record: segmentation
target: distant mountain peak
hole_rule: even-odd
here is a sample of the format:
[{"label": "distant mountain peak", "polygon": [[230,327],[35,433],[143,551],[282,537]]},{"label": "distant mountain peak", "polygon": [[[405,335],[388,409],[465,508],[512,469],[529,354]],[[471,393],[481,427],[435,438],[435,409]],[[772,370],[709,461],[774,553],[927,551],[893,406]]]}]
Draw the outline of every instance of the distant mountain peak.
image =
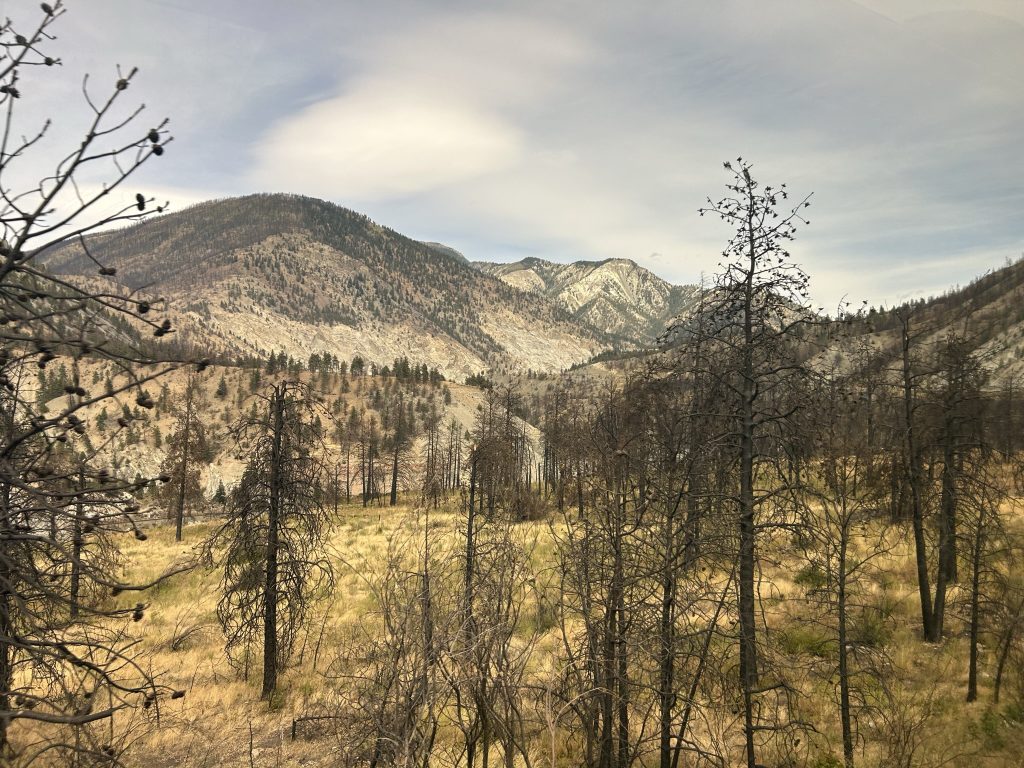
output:
[{"label": "distant mountain peak", "polygon": [[507,263],[473,262],[475,267],[486,274],[497,277],[518,290],[551,299],[569,311],[577,321],[586,323],[632,344],[644,346],[654,341],[675,317],[686,310],[698,296],[697,287],[672,285],[630,259],[618,257],[597,261],[582,261],[559,263],[534,257],[528,257],[518,261]]},{"label": "distant mountain peak", "polygon": [[425,245],[433,250],[446,255],[454,257],[464,263],[469,264],[469,260],[466,256],[456,249],[438,242],[426,241],[420,241]]}]

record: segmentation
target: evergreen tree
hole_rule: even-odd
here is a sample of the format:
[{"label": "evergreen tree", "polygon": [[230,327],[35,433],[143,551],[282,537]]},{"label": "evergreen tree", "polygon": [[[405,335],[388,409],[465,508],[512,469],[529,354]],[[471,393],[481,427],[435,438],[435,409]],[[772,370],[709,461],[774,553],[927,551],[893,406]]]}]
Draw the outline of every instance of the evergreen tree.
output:
[{"label": "evergreen tree", "polygon": [[199,412],[201,405],[201,392],[198,379],[193,375],[188,380],[183,397],[183,401],[178,410],[175,431],[167,440],[167,454],[161,468],[164,475],[170,478],[165,495],[165,503],[169,514],[175,521],[175,541],[182,541],[184,519],[189,510],[194,510],[202,504],[203,494],[200,482],[201,465],[208,461],[210,448]]}]

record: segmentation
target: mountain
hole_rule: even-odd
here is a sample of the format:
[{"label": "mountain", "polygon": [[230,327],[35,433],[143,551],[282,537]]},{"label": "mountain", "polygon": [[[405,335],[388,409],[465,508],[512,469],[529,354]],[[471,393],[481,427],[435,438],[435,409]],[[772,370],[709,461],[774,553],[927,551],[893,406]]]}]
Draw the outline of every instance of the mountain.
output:
[{"label": "mountain", "polygon": [[424,245],[434,250],[446,255],[453,256],[466,263],[470,262],[462,253],[455,249],[440,243],[428,241],[423,241],[423,245]]},{"label": "mountain", "polygon": [[672,285],[629,259],[610,259],[598,262],[584,261],[562,264],[535,258],[527,258],[513,263],[474,262],[474,266],[485,274],[497,277],[516,289],[550,299],[565,309],[579,322],[636,345],[647,346],[663,332],[671,320],[687,309],[698,296],[698,287]]},{"label": "mountain", "polygon": [[871,309],[853,331],[868,335],[874,348],[887,351],[894,360],[899,355],[900,325],[899,316],[910,317],[912,333],[917,334],[919,344],[937,349],[951,334],[960,335],[990,371],[992,385],[1019,387],[1019,382],[1024,380],[1024,258],[986,273],[965,286],[951,289],[940,296],[908,303],[894,309]]},{"label": "mountain", "polygon": [[[989,374],[987,387],[1006,388],[1012,393],[1019,391],[1024,378],[1024,258],[985,273],[965,286],[954,287],[938,296],[916,299],[894,307],[872,307],[846,320],[837,321],[823,315],[817,317],[813,327],[803,331],[812,367],[825,371],[839,365],[840,371],[869,349],[878,365],[888,371],[889,384],[897,389],[901,386],[902,350],[901,318],[908,318],[914,357],[923,381],[930,382],[927,372],[932,370],[951,336],[955,336],[966,350],[976,355]],[[580,367],[577,375],[605,376],[611,370],[645,365],[653,355],[673,355],[672,345],[655,350],[647,347],[625,355],[612,355],[608,360]],[[687,317],[685,309],[679,317]]]},{"label": "mountain", "polygon": [[[177,331],[173,338],[202,352],[232,358],[282,351],[302,361],[315,352],[329,352],[346,361],[357,355],[382,365],[401,357],[438,368],[448,378],[459,379],[488,368],[558,372],[610,349],[641,351],[648,348],[674,317],[685,314],[697,298],[698,288],[672,285],[627,259],[560,264],[531,257],[511,264],[472,262],[446,245],[415,241],[342,207],[308,197],[266,194],[212,201],[85,239],[92,257],[117,269],[116,277],[97,277],[97,267],[77,243],[68,243],[41,256],[48,270],[99,286],[105,279],[164,298]],[[1018,260],[934,299],[913,304],[914,325],[939,342],[951,331],[967,334],[993,370],[993,380],[1024,379],[1024,262]],[[896,350],[898,321],[894,310],[873,310],[857,327],[877,348]]]},{"label": "mountain", "polygon": [[[451,379],[492,367],[556,371],[586,360],[609,346],[614,339],[555,302],[516,290],[498,278],[483,274],[452,249],[409,239],[359,214],[327,202],[302,196],[261,194],[208,202],[86,239],[92,257],[117,270],[114,280],[132,289],[146,289],[165,297],[181,341],[226,356],[258,355],[281,350],[303,361],[313,352],[330,352],[345,360],[357,355],[384,365],[401,356],[437,367]],[[57,274],[96,277],[96,266],[75,242],[45,254],[45,266]]]}]

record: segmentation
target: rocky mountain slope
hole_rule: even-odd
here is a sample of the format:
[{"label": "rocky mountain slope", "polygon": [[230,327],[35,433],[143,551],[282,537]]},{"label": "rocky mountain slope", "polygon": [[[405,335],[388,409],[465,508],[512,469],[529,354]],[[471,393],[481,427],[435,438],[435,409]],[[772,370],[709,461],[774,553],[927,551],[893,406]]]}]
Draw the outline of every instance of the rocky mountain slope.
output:
[{"label": "rocky mountain slope", "polygon": [[[411,240],[354,212],[320,200],[292,195],[256,195],[210,202],[86,239],[90,253],[101,262],[117,268],[116,276],[103,278],[78,244],[72,242],[44,256],[48,269],[99,285],[105,279],[164,297],[178,332],[171,338],[203,354],[234,358],[282,351],[303,362],[315,351],[387,365],[400,356],[438,368],[447,378],[459,380],[482,370],[557,372],[613,349],[635,352],[650,348],[671,320],[691,309],[699,290],[694,286],[674,286],[627,259],[562,264],[531,258],[509,264],[474,262],[445,245]],[[913,305],[914,325],[938,341],[951,331],[966,334],[988,362],[996,380],[1024,377],[1024,260],[987,273],[969,285]],[[898,320],[893,310],[876,310],[856,327],[882,349],[894,345]]]},{"label": "rocky mountain slope", "polygon": [[[807,351],[814,367],[828,369],[838,365],[840,370],[858,354],[870,349],[881,366],[888,370],[894,387],[898,387],[902,368],[901,318],[907,318],[912,339],[912,354],[923,376],[935,368],[936,361],[952,335],[975,354],[988,371],[988,387],[1019,391],[1024,378],[1024,262],[1024,258],[985,273],[966,286],[952,288],[941,295],[911,301],[895,307],[867,308],[848,322],[836,322],[822,315],[814,327],[806,330]],[[582,366],[575,374],[584,376],[608,376],[617,371],[643,367],[655,354],[674,355],[670,345],[656,350],[646,348],[624,354],[602,356],[606,361]],[[679,317],[686,318],[685,306]]]},{"label": "rocky mountain slope", "polygon": [[519,290],[550,299],[566,309],[578,321],[634,344],[647,345],[661,334],[674,317],[685,311],[698,295],[698,287],[672,285],[628,259],[611,259],[599,262],[583,261],[561,264],[535,258],[529,258],[513,263],[474,262],[474,266],[486,274],[498,277],[509,285]]},{"label": "rocky mountain slope", "polygon": [[[327,352],[349,360],[355,355],[383,364],[402,356],[437,367],[447,378],[458,378],[494,366],[553,372],[588,359],[616,340],[554,301],[516,289],[497,278],[481,273],[450,248],[414,241],[341,207],[317,199],[288,195],[256,195],[204,203],[120,230],[95,235],[87,240],[91,255],[118,270],[113,280],[134,289],[146,287],[166,298],[180,341],[230,357],[283,351],[302,361],[314,352]],[[96,267],[77,244],[69,244],[45,256],[46,267],[61,274],[96,276]]]},{"label": "rocky mountain slope", "polygon": [[993,386],[1018,386],[1024,378],[1024,258],[990,271],[965,286],[951,289],[941,296],[904,305],[892,310],[871,310],[855,329],[871,336],[873,344],[888,351],[895,357],[899,351],[899,316],[909,317],[912,334],[917,334],[917,342],[926,347],[939,347],[951,333],[962,337],[991,373],[990,381]]},{"label": "rocky mountain slope", "polygon": [[[179,426],[178,418],[190,376],[196,388],[194,405],[203,428],[210,455],[199,462],[200,486],[206,499],[212,499],[221,483],[228,492],[238,484],[247,460],[229,429],[255,410],[266,408],[265,387],[292,376],[285,373],[269,374],[258,369],[213,365],[198,373],[191,366],[171,372],[146,388],[155,405],[151,410],[140,409],[132,391],[84,408],[79,415],[91,426],[90,438],[98,450],[98,461],[120,478],[156,477],[164,470],[171,437]],[[407,423],[414,435],[411,449],[402,460],[410,470],[402,476],[403,491],[417,491],[425,448],[425,423],[435,420],[445,431],[456,422],[458,435],[472,429],[487,395],[481,388],[452,382],[402,380],[393,377],[301,372],[298,376],[322,398],[326,458],[333,469],[343,462],[350,477],[356,478],[358,460],[355,447],[362,429],[353,419],[376,420],[377,451],[396,402],[406,404],[412,417]],[[79,367],[80,381],[95,390],[107,384],[116,389],[128,383],[128,377],[114,365],[84,361]],[[168,507],[169,500],[150,493],[144,505],[143,517],[152,517]],[[540,450],[540,434],[535,425],[520,423],[534,453]],[[50,368],[49,376],[63,381],[71,372],[67,360],[61,359]],[[53,414],[67,406],[67,397],[63,394],[46,400],[45,407]],[[361,479],[352,479],[352,485],[361,491]],[[125,426],[117,423],[124,416]]]}]

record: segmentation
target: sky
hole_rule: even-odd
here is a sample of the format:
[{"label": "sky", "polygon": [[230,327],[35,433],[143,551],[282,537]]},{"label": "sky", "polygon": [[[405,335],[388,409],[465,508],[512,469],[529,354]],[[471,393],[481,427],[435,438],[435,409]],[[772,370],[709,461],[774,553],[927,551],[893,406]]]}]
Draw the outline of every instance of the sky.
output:
[{"label": "sky", "polygon": [[[510,262],[531,255],[560,262],[625,257],[678,284],[713,277],[730,232],[722,222],[697,216],[700,205],[725,193],[723,161],[743,156],[759,180],[813,196],[808,225],[798,232],[792,255],[810,273],[813,300],[830,309],[844,299],[885,305],[959,285],[1024,253],[1024,4],[1019,0],[694,0],[494,2],[355,0],[67,0],[51,47],[63,64],[26,75],[20,114],[26,125],[50,115],[54,128],[19,172],[31,175],[79,138],[85,121],[81,75],[99,90],[116,80],[116,65],[140,67],[130,95],[147,106],[142,122],[168,116],[174,139],[164,156],[146,166],[131,187],[170,201],[173,210],[204,199],[260,192],[293,192],[331,200],[417,239],[443,242],[473,259]],[[31,23],[39,14],[35,2],[0,0],[0,14]]]}]

